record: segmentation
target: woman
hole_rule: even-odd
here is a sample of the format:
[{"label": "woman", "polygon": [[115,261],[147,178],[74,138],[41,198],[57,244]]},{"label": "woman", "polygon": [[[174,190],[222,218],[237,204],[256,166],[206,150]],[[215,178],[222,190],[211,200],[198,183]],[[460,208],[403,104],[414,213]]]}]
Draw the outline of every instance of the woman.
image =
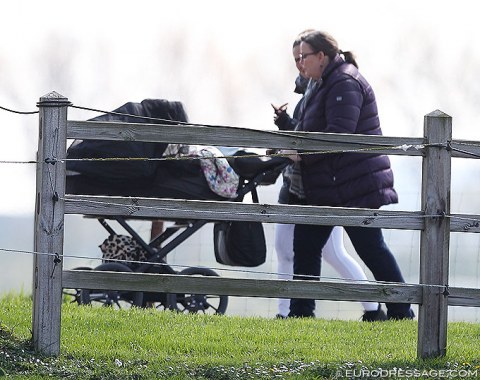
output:
[{"label": "woman", "polygon": [[[349,52],[341,52],[335,39],[325,32],[313,31],[301,37],[300,52],[300,60],[304,74],[311,79],[305,95],[296,130],[300,131],[382,135],[375,96],[371,86],[359,72],[354,56]],[[307,204],[312,205],[345,207],[376,208],[398,202],[398,196],[393,187],[393,174],[388,156],[376,154],[342,153],[297,156],[301,166],[301,183],[296,185],[303,187]],[[405,282],[394,257],[384,242],[382,231],[378,228],[344,227],[357,253],[371,271],[377,281]],[[296,225],[294,232],[294,278],[301,279],[302,275],[319,276],[321,264],[321,254],[332,230],[333,226]],[[314,300],[292,299],[289,316],[313,316],[315,304]],[[409,304],[387,303],[387,315],[389,319],[402,319],[415,317]]]},{"label": "woman", "polygon": [[[343,243],[343,227],[335,227],[332,232],[323,250],[323,258],[329,264],[344,278],[353,280],[366,281],[367,278],[361,267],[347,252]],[[294,224],[275,224],[275,249],[277,256],[279,279],[291,279],[293,274],[293,261],[294,255],[293,248]],[[290,166],[283,172],[283,184],[279,194],[279,204],[305,204],[304,200],[300,199],[301,195],[292,188],[290,178],[297,171],[295,164]],[[294,130],[296,125],[303,98],[296,105],[292,118],[287,114],[286,109],[274,107],[275,111],[274,121],[280,130]],[[295,92],[304,95],[309,80],[303,74],[303,69],[300,63],[300,46],[301,40],[299,36],[293,43],[292,51],[294,60],[299,73],[295,83]],[[362,302],[364,313],[362,317],[362,321],[381,321],[387,318],[378,302]],[[278,299],[278,318],[286,318],[289,312],[290,299]]]}]

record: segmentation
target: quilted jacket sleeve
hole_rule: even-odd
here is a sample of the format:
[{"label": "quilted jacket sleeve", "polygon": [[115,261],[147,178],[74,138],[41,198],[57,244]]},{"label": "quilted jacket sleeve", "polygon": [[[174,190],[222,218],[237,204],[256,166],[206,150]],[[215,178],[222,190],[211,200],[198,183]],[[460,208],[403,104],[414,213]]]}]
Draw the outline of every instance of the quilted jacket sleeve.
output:
[{"label": "quilted jacket sleeve", "polygon": [[339,81],[334,85],[331,88],[326,99],[326,107],[325,111],[326,119],[326,128],[323,132],[332,133],[348,133],[352,134],[357,132],[357,127],[363,102],[363,95],[362,90],[358,82],[352,78]]}]

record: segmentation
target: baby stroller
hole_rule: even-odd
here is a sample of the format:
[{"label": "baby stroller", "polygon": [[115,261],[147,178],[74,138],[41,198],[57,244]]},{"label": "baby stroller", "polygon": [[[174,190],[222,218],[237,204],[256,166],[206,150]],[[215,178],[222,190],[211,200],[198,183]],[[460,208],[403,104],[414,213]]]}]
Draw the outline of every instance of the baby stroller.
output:
[{"label": "baby stroller", "polygon": [[[245,195],[250,194],[253,202],[258,202],[257,186],[273,184],[283,169],[291,161],[281,157],[262,158],[241,150],[228,159],[229,165],[239,177],[238,185],[235,198],[227,198],[213,191],[206,179],[200,160],[134,161],[67,161],[67,172],[66,193],[71,194],[151,197],[182,199],[243,201]],[[74,269],[88,270],[212,276],[219,276],[213,269],[203,267],[190,267],[178,272],[165,262],[166,256],[211,220],[176,220],[160,234],[147,243],[133,228],[127,216],[106,217],[98,214],[97,219],[109,234],[103,245],[104,262],[95,268],[83,267]],[[188,313],[209,313],[224,314],[228,304],[228,296],[197,294],[173,294],[87,289],[75,289],[72,294],[77,304],[95,304],[120,307],[133,306],[175,310]],[[75,141],[67,151],[67,158],[142,157],[162,157],[168,144],[133,142]],[[148,99],[138,103],[128,103],[109,114],[100,116],[92,120],[156,123],[165,124],[165,120],[139,119],[132,115],[145,116],[176,121],[188,121],[180,103],[162,100]],[[265,244],[262,224],[250,222],[235,222],[249,224],[255,234],[249,232],[249,238],[256,238],[255,244],[260,244],[259,254],[252,248],[253,261],[239,263],[227,260],[221,249],[225,236],[223,228],[228,222],[215,222],[215,254],[218,262],[229,265],[255,266],[264,262]],[[118,235],[112,226],[113,220],[128,232],[129,236]],[[116,255],[108,255],[109,248]]]}]

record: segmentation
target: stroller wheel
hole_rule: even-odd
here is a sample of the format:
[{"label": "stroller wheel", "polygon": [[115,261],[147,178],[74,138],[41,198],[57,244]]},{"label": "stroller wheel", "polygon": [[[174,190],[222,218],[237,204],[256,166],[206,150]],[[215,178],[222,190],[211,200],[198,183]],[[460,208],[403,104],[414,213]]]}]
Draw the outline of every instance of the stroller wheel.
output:
[{"label": "stroller wheel", "polygon": [[[184,313],[224,314],[226,312],[228,301],[228,296],[222,295],[185,294],[168,294],[167,297],[169,309]],[[208,268],[192,267],[181,271],[177,274],[184,275],[219,276],[216,272]]]},{"label": "stroller wheel", "polygon": [[[143,292],[142,307],[146,308],[155,309],[161,311],[168,309],[168,302],[166,293],[151,292]],[[146,269],[145,273],[162,274],[175,274],[176,272],[168,266],[159,264],[155,264],[150,266]]]},{"label": "stroller wheel", "polygon": [[[82,289],[70,289],[64,288],[62,291],[63,297],[63,301],[67,303],[76,303],[81,304],[80,296],[81,290]],[[75,268],[70,269],[72,270],[90,270],[93,268],[87,267],[77,267]]]},{"label": "stroller wheel", "polygon": [[[142,307],[143,297],[143,292],[135,292],[111,290],[80,289],[80,304],[96,306],[110,306],[119,309],[128,308],[134,306]],[[100,271],[125,272],[132,272],[132,270],[126,265],[119,263],[104,263],[91,270]]]}]

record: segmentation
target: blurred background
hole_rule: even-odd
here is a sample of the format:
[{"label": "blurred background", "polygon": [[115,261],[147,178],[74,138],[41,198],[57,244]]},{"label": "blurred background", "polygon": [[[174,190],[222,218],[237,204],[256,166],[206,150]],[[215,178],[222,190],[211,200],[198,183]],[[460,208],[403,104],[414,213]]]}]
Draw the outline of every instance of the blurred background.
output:
[{"label": "blurred background", "polygon": [[[307,27],[326,30],[337,39],[342,50],[356,53],[360,69],[375,90],[384,134],[390,136],[422,137],[424,115],[438,109],[453,117],[453,139],[480,140],[480,128],[476,127],[480,101],[480,50],[477,43],[480,37],[473,3],[462,0],[455,2],[440,0],[389,2],[378,0],[352,1],[244,1],[240,2],[177,0],[171,2],[142,0],[131,2],[116,0],[69,2],[55,0],[35,1],[17,0],[3,4],[0,49],[0,106],[19,111],[35,111],[38,98],[52,91],[62,94],[75,105],[109,111],[129,101],[139,102],[147,98],[159,98],[182,102],[191,122],[268,130],[275,129],[270,103],[282,104],[288,101],[291,112],[299,98],[293,91],[296,72],[290,47],[296,35]],[[0,179],[0,293],[15,291],[31,292],[35,166],[23,162],[35,159],[37,147],[38,115],[22,115],[0,110]],[[240,273],[228,271],[214,261],[212,228],[208,224],[199,234],[177,249],[169,258],[171,264],[211,266],[223,276],[275,277],[276,261],[273,243],[273,225],[265,225],[268,246],[267,263],[253,270],[263,273]],[[98,246],[106,237],[106,232],[97,222],[68,214],[65,226],[65,256],[64,268],[97,264],[101,253]],[[450,286],[480,287],[480,235],[454,233],[451,237]],[[480,214],[479,179],[480,172],[478,160],[455,159],[453,163],[451,212]],[[400,204],[388,208],[399,210],[418,210],[420,205],[421,164],[419,158],[391,157]],[[418,283],[419,232],[385,230],[388,243],[397,257],[408,282]],[[277,308],[274,299],[236,298],[231,301],[227,314],[274,316]],[[358,319],[362,313],[360,305],[353,303],[319,301],[317,315],[326,318]],[[450,308],[449,319],[454,320],[480,321],[480,311],[474,308]],[[260,197],[262,203],[276,203],[280,181],[275,185],[261,188]],[[86,120],[98,114],[69,108],[69,119]],[[326,278],[337,278],[337,274],[325,265],[321,272]],[[150,224],[138,224],[138,229],[148,237]],[[345,242],[352,255],[356,257],[346,236]]]}]

